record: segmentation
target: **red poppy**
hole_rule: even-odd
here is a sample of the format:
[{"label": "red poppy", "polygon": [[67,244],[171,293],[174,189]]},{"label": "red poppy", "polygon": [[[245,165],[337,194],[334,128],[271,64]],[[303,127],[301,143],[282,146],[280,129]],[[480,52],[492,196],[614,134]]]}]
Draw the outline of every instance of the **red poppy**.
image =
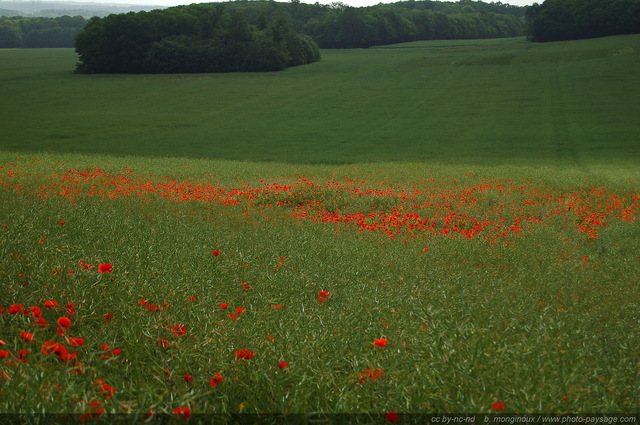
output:
[{"label": "red poppy", "polygon": [[55,301],[51,300],[45,300],[44,304],[44,308],[52,309],[54,308],[59,304]]},{"label": "red poppy", "polygon": [[373,342],[373,345],[379,347],[379,348],[383,348],[387,346],[388,341],[387,339],[381,338],[382,339],[378,339]]},{"label": "red poppy", "polygon": [[397,422],[398,420],[398,414],[399,413],[390,411],[386,413],[386,420],[390,422]]},{"label": "red poppy", "polygon": [[498,412],[502,411],[505,407],[505,403],[503,402],[495,402],[491,404],[492,408],[492,409]]},{"label": "red poppy", "polygon": [[103,263],[105,264],[100,264],[98,267],[98,272],[103,274],[106,273],[112,273],[112,265],[108,263]]},{"label": "red poppy", "polygon": [[[103,383],[99,383],[99,392],[107,399],[111,399],[112,396],[116,393],[116,389],[111,386],[107,384]],[[97,381],[102,381],[104,382],[104,380],[99,380]]]},{"label": "red poppy", "polygon": [[67,314],[72,316],[75,315],[76,312],[74,303],[71,302],[67,304],[66,307]]},{"label": "red poppy", "polygon": [[4,350],[0,350],[0,359],[7,358],[9,357],[10,353],[8,351]]},{"label": "red poppy", "polygon": [[159,344],[164,348],[168,348],[170,345],[168,339],[164,338],[160,338],[159,340]]},{"label": "red poppy", "polygon": [[67,342],[68,342],[70,346],[84,346],[84,339],[82,338],[77,338],[67,337]]},{"label": "red poppy", "polygon": [[243,288],[243,289],[247,290],[251,288],[251,286],[245,282],[242,282],[241,284]]},{"label": "red poppy", "polygon": [[113,313],[110,312],[105,315],[103,319],[103,323],[109,322],[112,318],[113,317]]},{"label": "red poppy", "polygon": [[213,256],[216,257],[220,255],[221,253],[221,251],[219,250],[213,250],[212,253]]},{"label": "red poppy", "polygon": [[27,342],[33,342],[34,340],[34,335],[31,333],[24,331],[23,330],[20,334],[21,339],[22,339]]},{"label": "red poppy", "polygon": [[236,361],[240,359],[248,360],[255,356],[255,352],[251,351],[247,349],[242,349],[234,352],[236,356]]},{"label": "red poppy", "polygon": [[224,376],[219,373],[217,371],[211,379],[210,378],[209,384],[211,387],[215,387],[220,383],[222,382],[224,378],[222,377]]},{"label": "red poppy", "polygon": [[235,310],[235,313],[239,315],[245,312],[247,310],[244,308],[240,307]]},{"label": "red poppy", "polygon": [[169,331],[170,329],[174,335],[178,336],[182,336],[186,334],[186,327],[183,325],[179,324],[172,327],[168,327]]},{"label": "red poppy", "polygon": [[10,306],[7,311],[11,314],[16,314],[24,310],[24,306],[21,304],[14,304]]},{"label": "red poppy", "polygon": [[361,373],[359,373],[359,377],[358,382],[363,383],[364,383],[368,380],[376,381],[378,378],[384,376],[384,370],[380,368],[375,369],[377,370],[369,369],[365,370],[365,372]]},{"label": "red poppy", "polygon": [[115,349],[110,353],[114,356],[120,356],[122,354],[122,350],[120,349]]},{"label": "red poppy", "polygon": [[185,421],[189,419],[191,415],[191,410],[187,407],[178,407],[174,409],[173,410],[173,414],[177,416],[178,418],[182,418]]},{"label": "red poppy", "polygon": [[37,306],[33,306],[31,307],[30,307],[29,311],[34,318],[38,318],[42,317],[43,313],[41,309]]},{"label": "red poppy", "polygon": [[94,266],[90,264],[87,264],[81,261],[79,263],[81,266],[83,270],[89,270],[93,269]]},{"label": "red poppy", "polygon": [[59,221],[60,226],[61,225],[64,225],[66,223],[63,221]]},{"label": "red poppy", "polygon": [[289,367],[288,363],[284,362],[279,362],[278,365],[279,369],[285,369]]},{"label": "red poppy", "polygon": [[193,296],[188,297],[188,300],[191,301],[192,301],[196,300],[196,296],[195,295]]},{"label": "red poppy", "polygon": [[324,304],[326,301],[331,295],[329,292],[325,291],[319,291],[318,294],[317,302],[320,304]]},{"label": "red poppy", "polygon": [[59,318],[58,318],[57,322],[62,328],[69,329],[71,324],[71,320],[68,318],[64,316],[63,316]]},{"label": "red poppy", "polygon": [[43,318],[39,317],[37,319],[36,317],[35,323],[40,327],[41,327],[45,328],[49,326],[47,321]]},{"label": "red poppy", "polygon": [[276,309],[282,309],[283,307],[283,305],[281,304],[276,304],[278,305],[274,305],[273,308]]},{"label": "red poppy", "polygon": [[144,299],[139,301],[138,300],[138,304],[142,306],[146,305],[148,304],[148,300]]},{"label": "red poppy", "polygon": [[17,354],[18,358],[21,362],[26,363],[27,361],[27,359],[26,358],[29,353],[29,350],[27,349],[21,349],[17,351]]},{"label": "red poppy", "polygon": [[184,381],[188,383],[191,383],[193,380],[194,379],[192,375],[188,374],[185,374],[183,377]]},{"label": "red poppy", "polygon": [[220,305],[219,303],[219,308],[223,309],[227,309],[228,307],[228,303],[221,303]]}]

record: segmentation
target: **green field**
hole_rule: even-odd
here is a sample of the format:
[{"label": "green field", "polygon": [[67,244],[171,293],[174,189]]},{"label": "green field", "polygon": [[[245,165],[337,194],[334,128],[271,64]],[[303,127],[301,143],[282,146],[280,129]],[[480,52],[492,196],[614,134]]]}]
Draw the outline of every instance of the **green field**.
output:
[{"label": "green field", "polygon": [[[73,420],[112,420],[117,412],[139,423],[150,410],[165,420],[188,408],[193,420],[217,418],[222,421],[313,423],[347,422],[385,423],[387,411],[399,413],[399,423],[424,423],[426,413],[621,413],[638,418],[640,363],[640,119],[640,35],[561,43],[529,44],[522,39],[422,42],[360,50],[322,51],[322,62],[269,74],[179,75],[73,75],[76,58],[72,50],[0,50],[0,413],[69,413]],[[228,416],[240,413],[298,414],[280,417]],[[359,413],[355,416],[321,416],[335,413]]]},{"label": "green field", "polygon": [[520,39],[423,42],[360,50],[324,50],[322,62],[275,73],[256,74],[136,75],[73,75],[76,53],[65,49],[2,51],[0,125],[3,130],[0,147],[13,150],[100,153],[127,155],[185,156],[239,160],[334,164],[379,161],[421,161],[487,165],[549,162],[577,166],[597,160],[639,159],[640,93],[637,70],[640,66],[640,36],[628,36],[564,43],[532,44]]}]

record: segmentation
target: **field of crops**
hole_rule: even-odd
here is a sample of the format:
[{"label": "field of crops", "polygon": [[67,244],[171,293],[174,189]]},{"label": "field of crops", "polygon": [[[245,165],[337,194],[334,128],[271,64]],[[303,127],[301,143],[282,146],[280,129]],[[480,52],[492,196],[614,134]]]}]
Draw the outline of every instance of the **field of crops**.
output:
[{"label": "field of crops", "polygon": [[420,421],[418,414],[637,413],[640,360],[640,219],[638,120],[640,37],[632,36],[533,46],[521,40],[416,43],[368,50],[324,51],[322,62],[274,74],[90,76],[72,74],[74,56],[71,50],[1,51],[0,146],[0,413],[65,413],[74,421],[113,420],[181,420],[256,421],[255,413],[286,414],[264,420],[296,423]]}]

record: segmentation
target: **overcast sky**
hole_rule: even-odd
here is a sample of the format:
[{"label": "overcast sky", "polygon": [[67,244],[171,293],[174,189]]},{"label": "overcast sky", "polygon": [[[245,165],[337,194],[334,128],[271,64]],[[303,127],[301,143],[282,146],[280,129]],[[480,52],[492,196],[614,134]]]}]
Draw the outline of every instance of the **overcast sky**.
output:
[{"label": "overcast sky", "polygon": [[[116,3],[142,5],[149,5],[170,6],[185,5],[195,3],[207,3],[212,1],[210,0],[204,0],[200,1],[194,0],[103,0],[105,1],[95,0],[96,3]],[[342,0],[342,2],[348,5],[357,7],[374,5],[380,3],[390,3],[398,0]],[[502,0],[502,3],[520,6],[531,5],[536,1],[541,4],[543,0]],[[317,0],[320,4],[329,4],[336,0]],[[316,0],[300,0],[303,2],[312,4],[316,2]],[[484,1],[488,3],[492,1]],[[86,0],[78,0],[81,1],[88,1]]]}]

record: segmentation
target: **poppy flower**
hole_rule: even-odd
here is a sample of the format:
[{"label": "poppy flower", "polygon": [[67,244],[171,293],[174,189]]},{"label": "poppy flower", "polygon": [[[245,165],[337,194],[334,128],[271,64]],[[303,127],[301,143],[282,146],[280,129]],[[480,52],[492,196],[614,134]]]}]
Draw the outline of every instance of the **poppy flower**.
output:
[{"label": "poppy flower", "polygon": [[191,383],[193,380],[194,379],[192,375],[188,374],[185,374],[183,377],[184,381],[187,383]]},{"label": "poppy flower", "polygon": [[44,308],[52,309],[54,308],[59,304],[55,301],[51,300],[45,300],[44,304]]},{"label": "poppy flower", "polygon": [[376,339],[372,344],[377,347],[382,348],[386,347],[388,340],[383,338],[379,339]]},{"label": "poppy flower", "polygon": [[110,353],[114,356],[120,356],[122,354],[122,350],[120,349],[115,349]]},{"label": "poppy flower", "polygon": [[318,294],[317,302],[320,304],[324,304],[326,301],[331,295],[329,292],[325,291],[319,291]]},{"label": "poppy flower", "polygon": [[168,327],[168,329],[172,331],[173,334],[177,336],[181,336],[185,335],[187,331],[185,326],[180,324],[172,327]]},{"label": "poppy flower", "polygon": [[27,359],[26,358],[29,353],[29,350],[27,349],[21,349],[17,351],[17,354],[18,358],[21,362],[26,363],[27,361]]},{"label": "poppy flower", "polygon": [[98,267],[98,272],[102,274],[107,273],[112,273],[112,264],[106,263],[102,264],[101,263]]},{"label": "poppy flower", "polygon": [[7,311],[11,314],[16,314],[24,310],[24,306],[21,304],[14,304],[10,306]]},{"label": "poppy flower", "polygon": [[187,407],[178,407],[174,409],[173,410],[173,414],[177,416],[178,418],[182,418],[185,421],[189,419],[191,415],[191,410]]},{"label": "poppy flower", "polygon": [[240,359],[248,360],[255,356],[255,352],[251,351],[247,349],[242,349],[234,352],[236,356],[236,362]]},{"label": "poppy flower", "polygon": [[209,384],[211,387],[215,387],[220,383],[222,382],[224,378],[222,377],[224,376],[219,373],[217,371],[211,379],[210,378]]},{"label": "poppy flower", "polygon": [[219,308],[223,309],[227,309],[228,307],[228,303],[221,303],[220,305],[219,303]]},{"label": "poppy flower", "polygon": [[142,306],[146,305],[148,304],[148,300],[144,299],[139,301],[138,300],[138,304]]},{"label": "poppy flower", "polygon": [[74,303],[71,302],[67,304],[66,307],[67,314],[72,316],[75,315],[76,312]]},{"label": "poppy flower", "polygon": [[66,351],[66,349],[63,345],[56,342],[50,341],[46,341],[42,344],[41,349],[44,355],[49,355],[52,353],[56,354],[56,355],[64,350]]},{"label": "poppy flower", "polygon": [[34,340],[34,335],[31,333],[24,331],[22,331],[20,335],[21,339],[22,339],[27,342],[33,342]]},{"label": "poppy flower", "polygon": [[164,348],[168,348],[170,345],[168,339],[164,338],[160,338],[159,340],[159,344]]},{"label": "poppy flower", "polygon": [[89,270],[93,269],[94,266],[91,264],[87,264],[82,261],[79,262],[83,270]]},{"label": "poppy flower", "polygon": [[251,288],[251,286],[245,282],[242,282],[241,284],[243,288],[243,289],[247,290]]},{"label": "poppy flower", "polygon": [[491,404],[492,408],[492,409],[498,412],[502,411],[505,407],[505,403],[503,402],[495,402]]},{"label": "poppy flower", "polygon": [[196,296],[195,295],[193,296],[188,297],[188,300],[191,301],[192,301],[196,300]]},{"label": "poppy flower", "polygon": [[8,358],[10,353],[8,351],[4,350],[0,350],[0,359]]},{"label": "poppy flower", "polygon": [[113,315],[114,314],[110,312],[105,315],[103,319],[103,323],[107,323],[108,322],[112,319]]},{"label": "poppy flower", "polygon": [[216,257],[220,255],[221,253],[221,251],[219,250],[213,250],[212,253],[213,256]]},{"label": "poppy flower", "polygon": [[33,306],[31,307],[30,307],[29,311],[34,318],[38,318],[42,317],[43,313],[41,309],[37,306]]},{"label": "poppy flower", "polygon": [[386,420],[390,422],[397,422],[398,420],[398,413],[396,412],[391,411],[386,413]]},{"label": "poppy flower", "polygon": [[47,321],[43,318],[41,317],[37,317],[35,321],[36,325],[37,325],[40,327],[41,327],[45,328],[49,326]]},{"label": "poppy flower", "polygon": [[100,383],[98,389],[105,399],[111,399],[114,394],[116,393],[116,389],[109,385],[105,383]]},{"label": "poppy flower", "polygon": [[82,338],[77,338],[67,337],[67,342],[68,342],[70,346],[84,346],[84,339]]},{"label": "poppy flower", "polygon": [[63,316],[59,318],[58,318],[57,322],[62,328],[69,329],[71,324],[71,320],[68,318],[64,316]]},{"label": "poppy flower", "polygon": [[359,373],[359,377],[358,382],[363,383],[364,383],[368,380],[374,381],[378,379],[380,377],[384,376],[384,370],[380,368],[375,369],[377,370],[369,369],[365,370],[365,372],[361,373]]},{"label": "poppy flower", "polygon": [[235,310],[235,312],[238,316],[239,315],[245,312],[247,310],[244,308],[240,307]]},{"label": "poppy flower", "polygon": [[279,369],[285,369],[289,367],[288,363],[284,362],[279,362],[278,365]]},{"label": "poppy flower", "polygon": [[274,305],[273,308],[276,309],[282,309],[283,307],[283,305],[281,304],[276,304],[278,305]]},{"label": "poppy flower", "polygon": [[59,221],[60,226],[61,225],[64,225],[66,223],[63,221]]}]

